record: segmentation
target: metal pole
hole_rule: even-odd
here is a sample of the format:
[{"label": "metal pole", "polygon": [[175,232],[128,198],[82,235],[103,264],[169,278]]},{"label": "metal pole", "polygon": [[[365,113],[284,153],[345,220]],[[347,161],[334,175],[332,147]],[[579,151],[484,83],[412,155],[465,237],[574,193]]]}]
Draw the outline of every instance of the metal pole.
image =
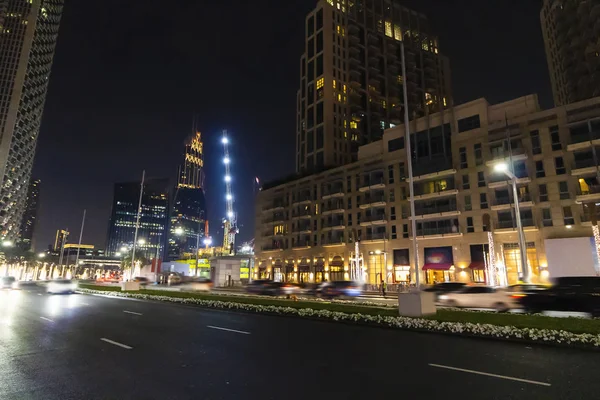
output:
[{"label": "metal pole", "polygon": [[79,260],[80,250],[82,239],[82,234],[83,232],[86,215],[86,209],[84,209],[81,227],[79,238],[78,246],[77,250],[76,259],[76,264],[75,268],[77,269],[79,264]]},{"label": "metal pole", "polygon": [[413,182],[412,161],[410,134],[409,120],[408,99],[406,83],[406,67],[404,46],[404,42],[401,42],[401,57],[402,65],[403,87],[404,113],[405,137],[405,144],[407,159],[407,163],[409,179],[409,192],[410,210],[412,234],[412,242],[415,273],[415,280],[416,288],[419,289],[420,283],[418,250],[416,226]]},{"label": "metal pole", "polygon": [[160,239],[157,244],[157,246],[155,258],[155,282],[158,283],[158,272],[159,264],[158,259],[159,255],[160,243]]},{"label": "metal pole", "polygon": [[513,193],[515,209],[515,213],[517,224],[518,235],[523,275],[523,281],[526,283],[530,283],[530,275],[527,263],[527,258],[526,256],[527,248],[520,215],[519,202],[518,194],[517,189],[517,178],[513,175],[511,178]]},{"label": "metal pole", "polygon": [[140,193],[137,212],[135,229],[134,238],[132,249],[131,263],[130,280],[133,280],[133,276],[135,263],[135,253],[138,233],[140,216],[141,212],[142,200],[144,184],[145,176],[145,170],[143,170],[142,178],[140,188]]}]

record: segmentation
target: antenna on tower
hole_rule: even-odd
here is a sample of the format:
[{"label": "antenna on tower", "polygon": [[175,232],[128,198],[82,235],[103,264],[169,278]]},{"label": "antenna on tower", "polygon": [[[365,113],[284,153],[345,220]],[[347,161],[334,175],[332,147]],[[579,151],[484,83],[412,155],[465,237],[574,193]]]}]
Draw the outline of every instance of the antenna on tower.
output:
[{"label": "antenna on tower", "polygon": [[235,246],[235,236],[239,231],[237,225],[237,216],[233,209],[233,199],[232,186],[231,184],[232,178],[230,174],[230,165],[231,161],[228,148],[229,140],[226,129],[225,131],[224,129],[221,141],[223,145],[224,153],[223,162],[225,166],[225,176],[224,178],[226,186],[226,193],[225,197],[226,201],[226,216],[223,221],[224,230],[223,247],[224,251],[229,251],[229,254],[234,254]]}]

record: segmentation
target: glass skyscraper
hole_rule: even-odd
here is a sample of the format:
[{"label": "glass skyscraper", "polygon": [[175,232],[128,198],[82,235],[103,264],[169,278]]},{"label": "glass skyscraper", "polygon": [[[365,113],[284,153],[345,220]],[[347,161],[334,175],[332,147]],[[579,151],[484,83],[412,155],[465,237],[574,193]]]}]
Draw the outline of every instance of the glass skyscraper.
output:
[{"label": "glass skyscraper", "polygon": [[40,0],[36,1],[16,0],[2,0],[0,4],[0,178],[0,239],[17,239],[25,206],[30,177],[56,43],[64,0]]}]

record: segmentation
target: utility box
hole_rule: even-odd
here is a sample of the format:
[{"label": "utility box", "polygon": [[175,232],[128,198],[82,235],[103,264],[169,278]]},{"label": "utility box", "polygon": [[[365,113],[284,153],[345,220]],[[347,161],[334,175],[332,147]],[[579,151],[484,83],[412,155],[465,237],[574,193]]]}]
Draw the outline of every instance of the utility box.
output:
[{"label": "utility box", "polygon": [[550,239],[545,239],[545,250],[547,258],[548,272],[550,278],[555,278],[569,276],[596,276],[599,270],[599,264],[595,246],[595,242],[593,237],[582,237],[578,238],[572,238]]},{"label": "utility box", "polygon": [[247,283],[249,278],[250,259],[246,256],[218,256],[210,259],[210,277],[213,282],[213,287],[230,287],[241,286]]}]

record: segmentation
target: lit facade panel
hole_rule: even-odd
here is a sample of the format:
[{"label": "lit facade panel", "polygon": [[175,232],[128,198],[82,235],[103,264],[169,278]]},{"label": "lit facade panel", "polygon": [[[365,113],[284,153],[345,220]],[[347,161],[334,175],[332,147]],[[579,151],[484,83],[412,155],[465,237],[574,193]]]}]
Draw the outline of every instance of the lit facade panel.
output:
[{"label": "lit facade panel", "polygon": [[9,0],[2,3],[3,9],[0,25],[0,175],[3,179],[0,183],[0,238],[16,239],[20,230],[22,217],[25,207],[28,187],[45,100],[63,6],[63,0],[43,0],[34,2],[19,0]]},{"label": "lit facade panel", "polygon": [[[600,202],[600,184],[597,177],[600,170],[600,97],[548,110],[541,110],[535,94],[491,106],[484,98],[456,106],[448,112],[434,114],[411,121],[411,140],[419,263],[418,269],[426,283],[446,281],[483,282],[486,278],[485,264],[491,260],[505,269],[504,282],[516,283],[521,269],[512,191],[506,177],[493,171],[497,163],[511,163],[512,172],[516,175],[521,217],[527,244],[527,258],[536,282],[548,279],[545,239],[566,237],[593,237],[592,226],[598,215],[595,204]],[[387,278],[388,283],[401,285],[415,282],[410,211],[408,196],[405,127],[400,125],[387,130],[383,139],[360,147],[356,162],[311,175],[264,185],[257,197],[255,242],[256,266],[254,277],[309,282],[324,280],[350,279],[356,240],[360,240],[359,246],[368,284],[375,285]]]},{"label": "lit facade panel", "polygon": [[25,208],[21,224],[18,243],[20,248],[24,250],[30,250],[33,246],[33,239],[34,233],[37,223],[37,216],[39,208],[39,199],[41,180],[32,178],[30,181],[26,201]]}]

